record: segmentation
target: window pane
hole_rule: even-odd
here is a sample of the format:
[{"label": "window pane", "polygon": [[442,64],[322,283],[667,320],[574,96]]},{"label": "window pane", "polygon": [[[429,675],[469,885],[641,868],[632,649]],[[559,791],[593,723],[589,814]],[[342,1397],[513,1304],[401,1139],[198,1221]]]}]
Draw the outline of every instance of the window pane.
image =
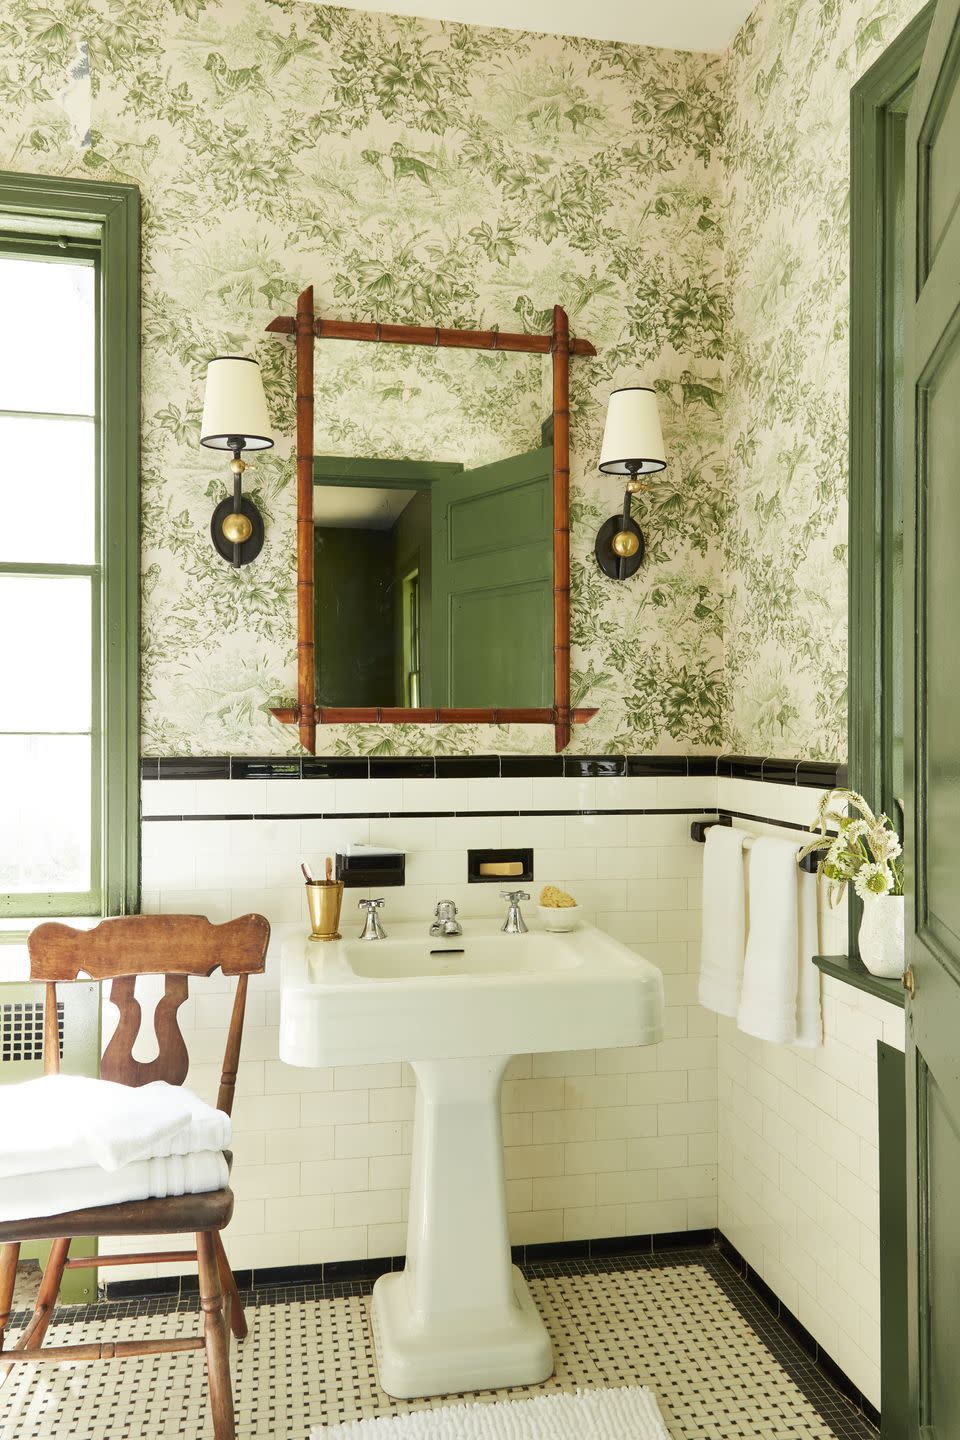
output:
[{"label": "window pane", "polygon": [[0,892],[87,892],[91,887],[91,745],[89,737],[31,736],[0,736],[0,868]]},{"label": "window pane", "polygon": [[0,731],[86,731],[91,727],[91,580],[87,577],[0,575]]},{"label": "window pane", "polygon": [[3,316],[4,334],[16,340],[0,348],[0,410],[22,410],[93,415],[95,399],[95,272],[92,265],[30,259],[0,254],[0,312]]},{"label": "window pane", "polygon": [[5,518],[0,529],[0,561],[89,564],[95,561],[95,421],[41,420],[0,416],[0,513]]}]

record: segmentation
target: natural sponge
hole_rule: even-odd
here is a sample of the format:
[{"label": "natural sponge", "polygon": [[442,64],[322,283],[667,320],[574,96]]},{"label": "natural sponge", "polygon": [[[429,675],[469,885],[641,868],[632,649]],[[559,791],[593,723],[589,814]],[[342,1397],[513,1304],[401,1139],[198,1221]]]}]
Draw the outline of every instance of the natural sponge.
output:
[{"label": "natural sponge", "polygon": [[547,908],[576,908],[577,903],[573,897],[555,886],[546,886],[542,889],[539,899],[540,905]]}]

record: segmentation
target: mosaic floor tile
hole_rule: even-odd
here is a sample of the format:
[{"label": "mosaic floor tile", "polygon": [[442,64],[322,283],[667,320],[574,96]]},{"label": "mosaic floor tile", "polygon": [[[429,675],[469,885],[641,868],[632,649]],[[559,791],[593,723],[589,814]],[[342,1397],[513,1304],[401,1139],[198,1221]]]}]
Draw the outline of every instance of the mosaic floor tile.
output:
[{"label": "mosaic floor tile", "polygon": [[[530,1288],[554,1342],[555,1375],[540,1386],[474,1393],[461,1397],[478,1403],[601,1386],[647,1384],[654,1392],[673,1440],[876,1440],[876,1432],[818,1370],[771,1315],[754,1324],[755,1298],[713,1250],[607,1261],[560,1262],[527,1267]],[[377,1386],[369,1323],[369,1282],[255,1291],[247,1300],[249,1337],[232,1351],[239,1440],[307,1440],[312,1426],[371,1416],[393,1414],[449,1403],[450,1397],[413,1401],[394,1401]],[[5,1440],[46,1440],[70,1435],[71,1440],[207,1440],[210,1435],[203,1357],[189,1354],[59,1367],[18,1367],[0,1393],[0,1436]],[[155,1299],[59,1310],[48,1343],[197,1333],[195,1301]]]}]

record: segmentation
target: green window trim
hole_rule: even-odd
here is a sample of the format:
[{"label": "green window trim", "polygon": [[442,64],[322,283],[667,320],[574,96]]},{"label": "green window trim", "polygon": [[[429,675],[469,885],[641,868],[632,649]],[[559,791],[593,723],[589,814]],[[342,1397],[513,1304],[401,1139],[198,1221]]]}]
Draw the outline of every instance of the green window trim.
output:
[{"label": "green window trim", "polygon": [[79,914],[122,914],[135,912],[139,904],[139,644],[140,198],[137,186],[0,172],[0,213],[16,231],[17,250],[49,253],[51,233],[61,221],[78,255],[95,239],[100,271],[99,293],[100,519],[99,563],[103,570],[101,639],[94,672],[100,720],[100,813],[97,893],[92,898],[29,895],[0,896],[0,915]]}]

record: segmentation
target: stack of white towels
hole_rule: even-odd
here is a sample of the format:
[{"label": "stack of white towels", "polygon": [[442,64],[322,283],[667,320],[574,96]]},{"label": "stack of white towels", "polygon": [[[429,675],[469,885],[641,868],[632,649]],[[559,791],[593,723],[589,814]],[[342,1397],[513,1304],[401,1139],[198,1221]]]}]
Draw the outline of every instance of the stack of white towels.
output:
[{"label": "stack of white towels", "polygon": [[37,1218],[80,1208],[222,1189],[228,1181],[228,1167],[223,1151],[230,1141],[230,1118],[188,1090],[159,1081],[136,1088],[84,1076],[51,1075],[3,1088],[4,1116],[0,1134],[0,1221]]},{"label": "stack of white towels", "polygon": [[[711,826],[706,833],[703,878],[703,923],[699,1002],[708,1009],[735,1019],[741,1031],[774,1043],[813,1047],[822,1044],[820,974],[812,960],[818,949],[818,901],[816,876],[799,870],[797,841],[766,836],[754,837],[737,827]],[[748,853],[743,850],[748,838],[752,843]]]}]

